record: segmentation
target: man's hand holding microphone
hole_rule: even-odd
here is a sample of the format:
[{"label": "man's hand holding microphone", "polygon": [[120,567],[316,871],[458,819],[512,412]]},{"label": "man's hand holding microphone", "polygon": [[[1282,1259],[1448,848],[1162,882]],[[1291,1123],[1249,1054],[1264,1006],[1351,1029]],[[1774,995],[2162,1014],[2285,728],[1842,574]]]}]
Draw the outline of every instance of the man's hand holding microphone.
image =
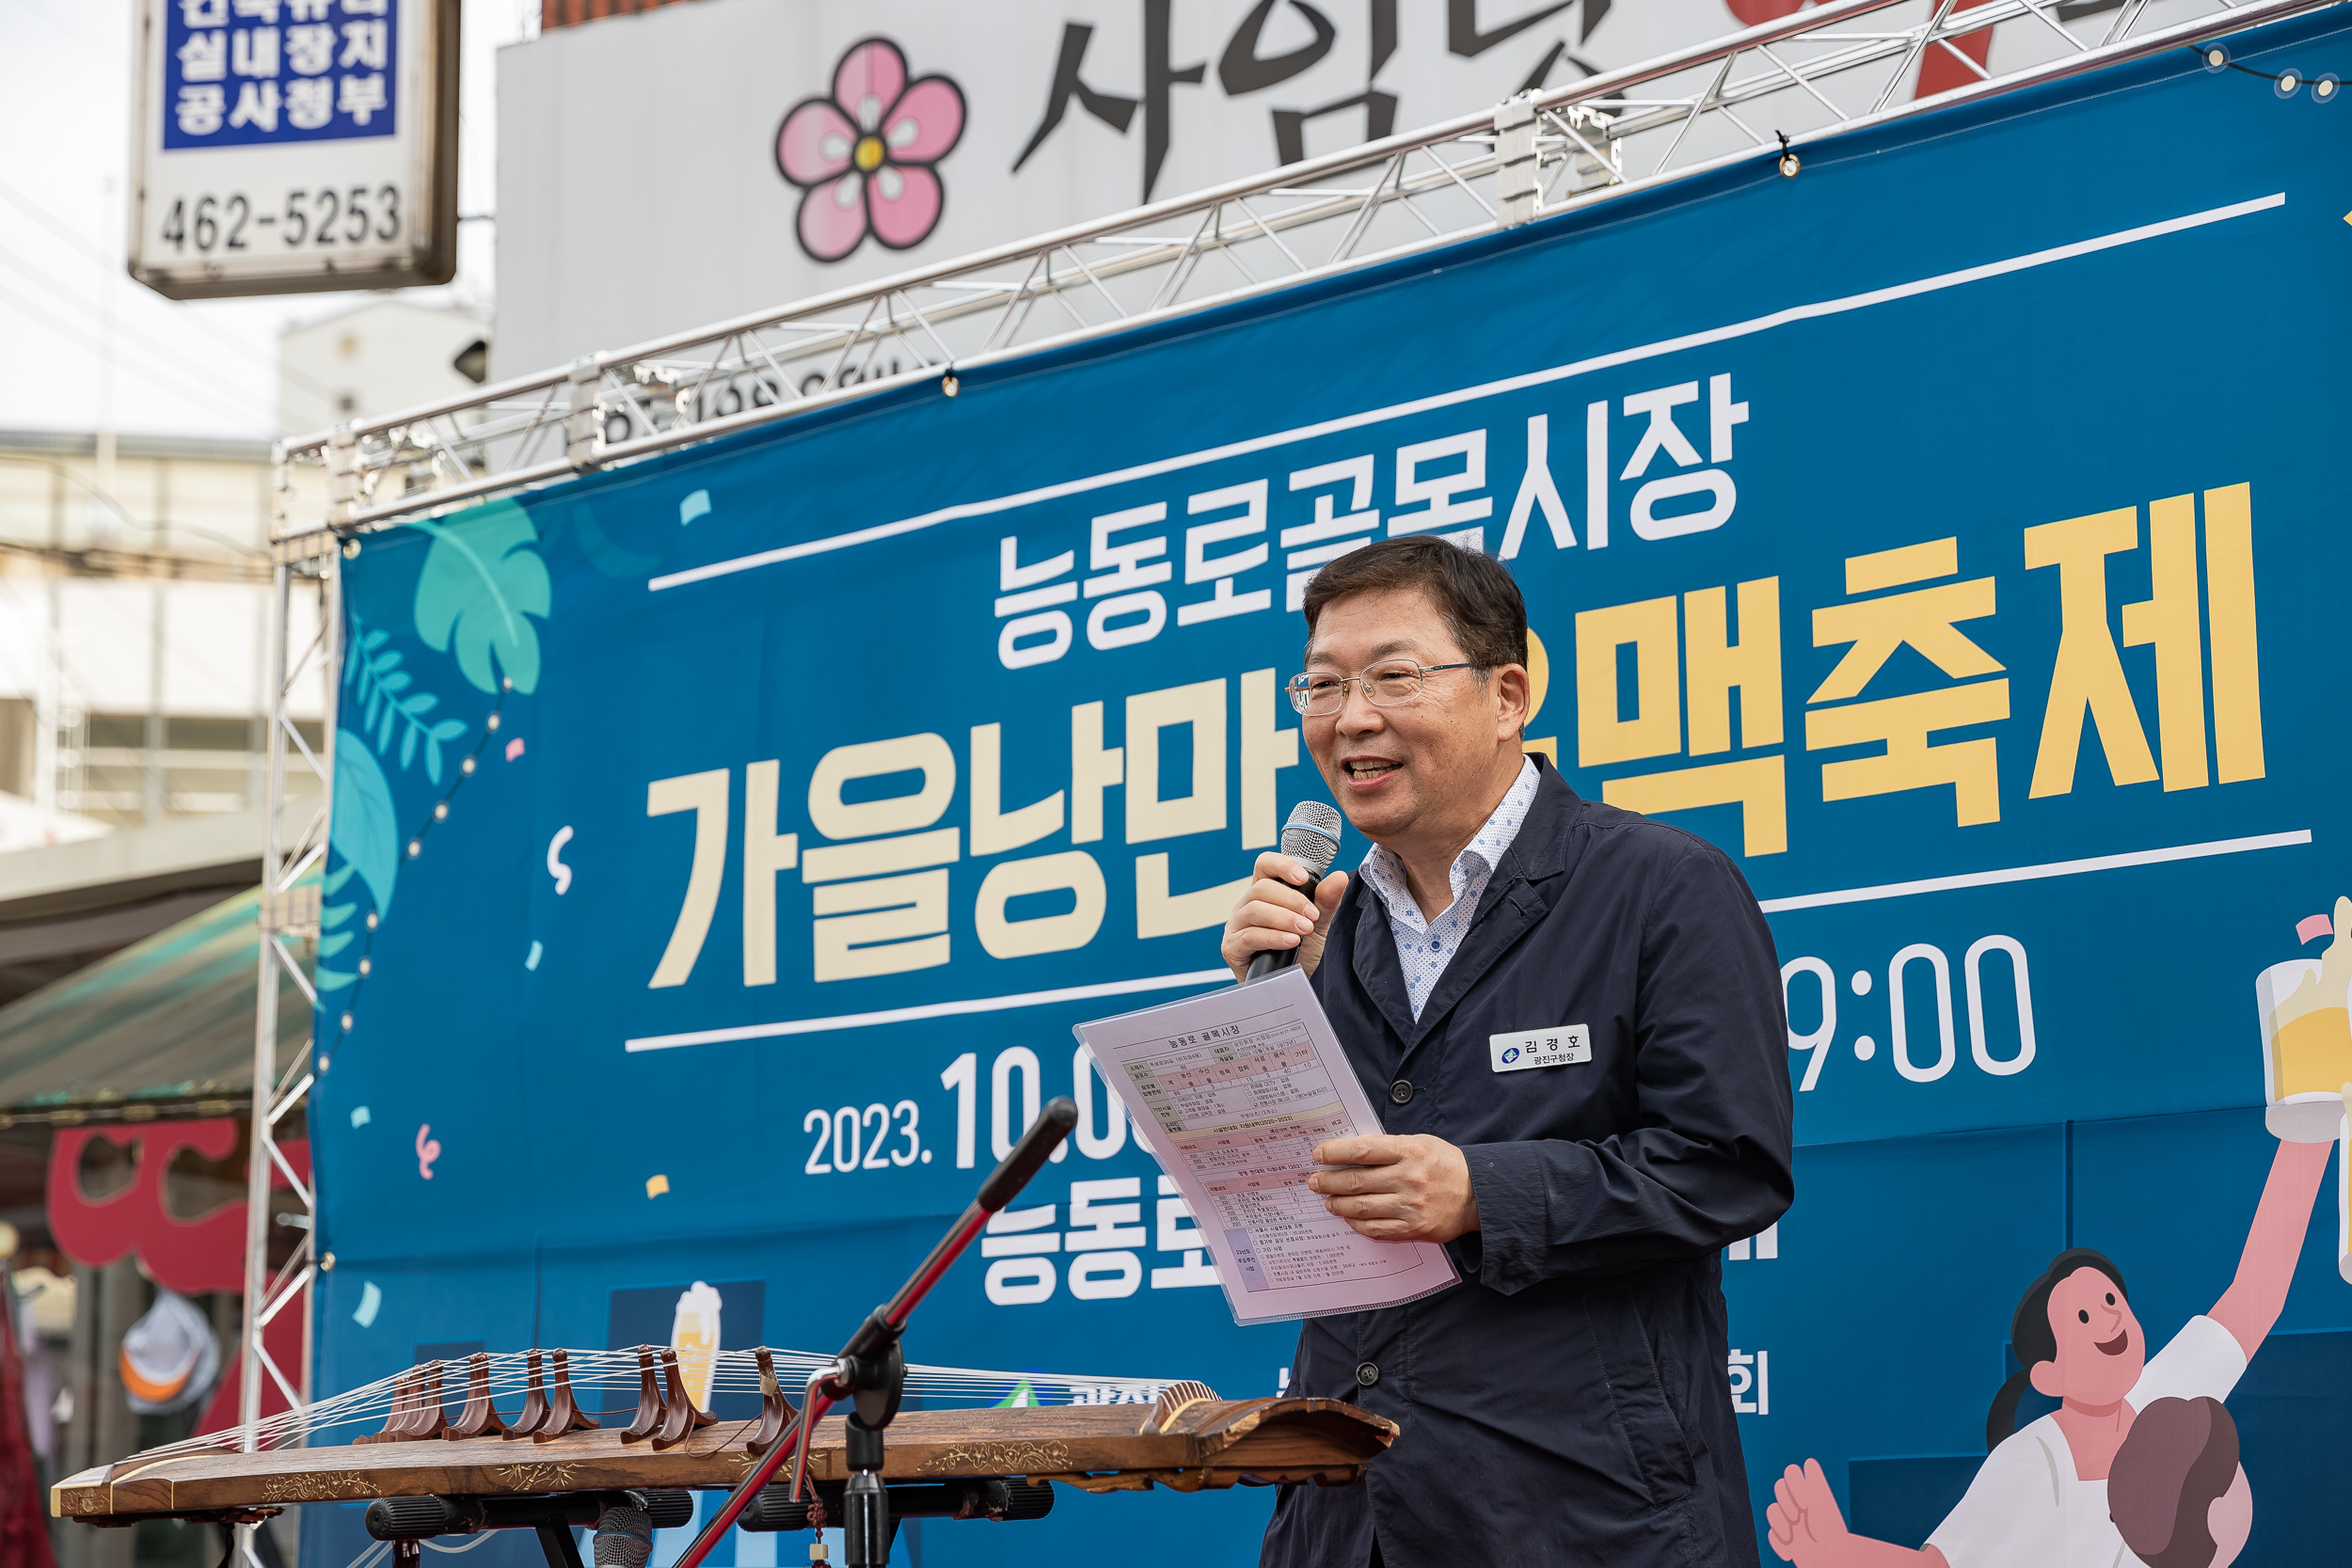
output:
[{"label": "man's hand holding microphone", "polygon": [[1253,880],[1230,916],[1220,952],[1238,980],[1255,980],[1295,963],[1311,976],[1319,962],[1328,925],[1349,882],[1345,873],[1327,874],[1339,849],[1342,817],[1327,804],[1307,800],[1295,807],[1281,835],[1280,850],[1259,855]]},{"label": "man's hand holding microphone", "polygon": [[[1457,1147],[1432,1135],[1386,1133],[1331,1139],[1312,1151],[1317,1164],[1346,1167],[1318,1172],[1308,1183],[1331,1212],[1359,1233],[1379,1241],[1444,1243],[1480,1227],[1466,1160]],[[1319,965],[1330,925],[1350,880],[1345,873],[1327,871],[1338,851],[1341,817],[1335,810],[1319,802],[1303,802],[1295,809],[1281,837],[1281,851],[1260,854],[1252,879],[1229,917],[1220,952],[1238,981],[1255,980],[1295,964],[1308,975]]]}]

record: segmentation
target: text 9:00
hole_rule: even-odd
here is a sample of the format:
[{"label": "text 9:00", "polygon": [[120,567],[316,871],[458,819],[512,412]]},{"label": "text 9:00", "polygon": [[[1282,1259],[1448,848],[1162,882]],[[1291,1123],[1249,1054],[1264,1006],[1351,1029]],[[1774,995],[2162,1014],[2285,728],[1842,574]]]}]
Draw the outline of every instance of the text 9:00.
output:
[{"label": "text 9:00", "polygon": [[191,244],[199,252],[245,250],[266,230],[275,231],[282,245],[324,247],[397,239],[403,218],[398,187],[388,183],[372,191],[367,186],[289,191],[281,212],[257,214],[244,194],[174,200],[163,222],[159,236],[183,253]]}]

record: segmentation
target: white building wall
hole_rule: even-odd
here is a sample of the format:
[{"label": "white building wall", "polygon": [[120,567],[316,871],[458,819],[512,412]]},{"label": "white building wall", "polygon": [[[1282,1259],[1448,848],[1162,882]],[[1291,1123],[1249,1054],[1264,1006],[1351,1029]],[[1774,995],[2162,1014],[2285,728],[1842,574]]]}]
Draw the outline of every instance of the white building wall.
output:
[{"label": "white building wall", "polygon": [[280,336],[280,431],[289,436],[309,435],[356,418],[383,414],[470,392],[478,384],[454,369],[454,358],[469,345],[489,336],[486,319],[461,309],[419,307],[398,300],[381,300],[288,329]]}]

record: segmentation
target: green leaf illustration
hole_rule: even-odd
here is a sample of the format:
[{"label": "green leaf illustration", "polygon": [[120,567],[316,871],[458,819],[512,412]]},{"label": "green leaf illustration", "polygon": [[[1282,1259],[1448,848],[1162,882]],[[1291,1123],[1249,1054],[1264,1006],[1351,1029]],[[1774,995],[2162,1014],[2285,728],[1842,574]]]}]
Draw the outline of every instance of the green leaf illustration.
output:
[{"label": "green leaf illustration", "polygon": [[419,638],[437,652],[453,648],[462,674],[481,691],[495,692],[502,672],[521,692],[534,690],[540,665],[538,636],[528,616],[548,617],[551,609],[551,582],[545,562],[532,548],[538,538],[530,515],[516,502],[501,499],[443,520],[412,524],[434,539],[421,572],[416,592],[415,617]]},{"label": "green leaf illustration", "polygon": [[339,730],[335,750],[334,808],[330,819],[330,846],[366,882],[380,916],[389,912],[400,863],[401,837],[390,784],[364,738],[347,730]]}]

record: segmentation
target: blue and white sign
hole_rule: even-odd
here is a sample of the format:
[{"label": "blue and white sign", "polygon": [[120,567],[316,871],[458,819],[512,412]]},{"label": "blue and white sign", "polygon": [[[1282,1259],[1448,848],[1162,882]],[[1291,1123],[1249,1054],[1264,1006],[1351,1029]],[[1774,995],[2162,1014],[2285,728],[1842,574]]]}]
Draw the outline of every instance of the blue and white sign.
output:
[{"label": "blue and white sign", "polygon": [[[1077,1097],[1080,1131],[914,1320],[910,1357],[967,1368],[1200,1378],[1232,1398],[1283,1387],[1294,1332],[1232,1324],[1195,1227],[1071,1038],[1071,1023],[1225,981],[1216,937],[1240,879],[1297,800],[1325,796],[1280,685],[1300,665],[1302,578],[1358,541],[1427,531],[1510,561],[1541,643],[1529,736],[1578,790],[1688,826],[1734,856],[1772,921],[1789,998],[1799,1192],[1780,1225],[1726,1249],[1730,1389],[1761,1509],[1783,1465],[1818,1457],[1865,1534],[1977,1464],[2017,1296],[2061,1246],[2106,1249],[2160,1338],[2229,1285],[2270,1157],[2265,1043],[2255,985],[2352,886],[2344,832],[2344,363],[2352,349],[2344,114],[2182,52],[1808,147],[1800,179],[1753,164],[1235,307],[900,392],[368,537],[342,565],[346,613],[312,1128],[321,1202],[317,1388],[332,1394],[451,1342],[601,1346],[723,1295],[725,1340],[828,1349],[903,1275],[1047,1095]],[[2294,1455],[2341,1452],[2344,1401],[2284,1398],[2352,1341],[2335,1207],[2323,1198],[2275,1337],[2235,1398],[2266,1562],[2327,1559],[2338,1513]],[[1248,1560],[1271,1499],[1235,1493],[1063,1497],[1042,1524],[926,1526],[909,1561]],[[1535,1019],[1489,1047],[1495,1091],[1579,1071],[1581,1019]],[[2337,9],[2233,40],[2249,68],[2342,70],[2352,27]],[[2297,1074],[2352,1069],[2342,1023]],[[721,1563],[782,1561],[776,1543],[743,1537]]]},{"label": "blue and white sign", "polygon": [[166,6],[164,148],[176,149],[394,135],[397,123],[397,76],[391,68],[398,43],[399,8],[390,0],[173,0]]},{"label": "blue and white sign", "polygon": [[140,63],[135,91],[135,189],[131,249],[133,275],[176,297],[445,281],[444,253],[453,259],[455,0],[143,0]]}]

